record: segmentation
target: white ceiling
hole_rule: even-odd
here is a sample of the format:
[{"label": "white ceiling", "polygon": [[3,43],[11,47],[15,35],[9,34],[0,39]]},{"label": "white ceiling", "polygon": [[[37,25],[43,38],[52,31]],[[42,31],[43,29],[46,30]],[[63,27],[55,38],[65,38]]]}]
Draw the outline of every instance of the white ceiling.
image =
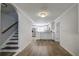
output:
[{"label": "white ceiling", "polygon": [[[34,22],[39,23],[44,23],[42,22],[47,23],[48,23],[54,20],[59,16],[67,9],[74,4],[68,3],[16,3],[16,5],[24,11],[28,16],[32,18]],[[38,14],[41,9],[42,8],[47,8],[49,13],[49,15],[47,17],[43,18],[39,17]]]}]

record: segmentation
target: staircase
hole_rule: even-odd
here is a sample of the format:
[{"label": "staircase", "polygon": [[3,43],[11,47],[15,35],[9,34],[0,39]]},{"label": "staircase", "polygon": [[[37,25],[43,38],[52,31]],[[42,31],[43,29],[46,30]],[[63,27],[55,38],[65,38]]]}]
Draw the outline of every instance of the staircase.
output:
[{"label": "staircase", "polygon": [[13,33],[10,37],[3,45],[0,49],[0,52],[15,52],[19,49],[18,44],[18,32],[17,31]]}]

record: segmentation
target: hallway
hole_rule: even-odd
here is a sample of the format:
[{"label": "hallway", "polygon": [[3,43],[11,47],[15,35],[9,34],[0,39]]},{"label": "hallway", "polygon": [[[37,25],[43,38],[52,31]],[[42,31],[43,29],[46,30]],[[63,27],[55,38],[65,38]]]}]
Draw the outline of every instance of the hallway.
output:
[{"label": "hallway", "polygon": [[56,4],[52,3],[33,3],[35,4],[30,3],[26,4],[28,3],[1,3],[1,12],[0,29],[0,56],[79,56],[79,25],[78,27],[79,23],[79,4],[77,3],[54,3]]},{"label": "hallway", "polygon": [[17,55],[20,56],[71,56],[71,54],[70,54],[59,45],[59,43],[55,42],[52,40],[37,40],[37,41],[31,44],[27,47],[21,52]]}]

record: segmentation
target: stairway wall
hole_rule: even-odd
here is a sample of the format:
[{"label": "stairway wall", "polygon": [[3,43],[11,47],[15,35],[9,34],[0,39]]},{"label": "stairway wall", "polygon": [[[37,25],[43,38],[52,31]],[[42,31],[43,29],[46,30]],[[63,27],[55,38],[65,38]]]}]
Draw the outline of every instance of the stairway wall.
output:
[{"label": "stairway wall", "polygon": [[[2,14],[1,12],[2,17],[1,15],[1,32],[2,32],[3,29],[5,29],[10,26],[16,22],[18,21],[14,19],[12,21],[12,17],[11,17],[7,14],[7,17],[5,17],[6,15],[2,15]],[[1,33],[1,37],[2,38],[0,42],[0,44],[4,43],[9,37],[12,33],[18,29],[18,24],[15,25],[6,32],[5,33]],[[4,26],[2,26],[3,25],[4,23]],[[3,20],[3,21],[2,22],[2,20]],[[6,20],[6,21],[5,22],[5,20]]]},{"label": "stairway wall", "polygon": [[1,41],[1,2],[0,4],[0,43]]},{"label": "stairway wall", "polygon": [[[15,16],[17,16],[16,11],[17,10],[9,9],[10,7],[13,8],[11,7],[15,8],[9,4],[8,3],[8,7],[2,7],[1,5],[1,15],[0,28],[0,34],[1,34],[0,37],[1,35],[0,42],[0,47],[5,41],[6,43],[6,41],[10,36],[12,33],[18,29],[18,23],[10,28],[9,27],[18,21],[18,17]],[[9,29],[4,33],[2,33],[2,32],[6,30],[8,27]],[[5,10],[5,11],[4,12],[4,10]],[[12,10],[14,11],[11,11]],[[9,13],[9,11],[10,11],[10,12]]]}]

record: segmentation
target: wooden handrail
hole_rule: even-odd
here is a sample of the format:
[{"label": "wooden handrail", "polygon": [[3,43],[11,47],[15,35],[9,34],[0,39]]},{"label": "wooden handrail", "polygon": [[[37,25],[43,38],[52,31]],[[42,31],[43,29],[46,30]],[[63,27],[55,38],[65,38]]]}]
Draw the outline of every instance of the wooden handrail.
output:
[{"label": "wooden handrail", "polygon": [[11,28],[19,22],[16,22],[13,24],[3,31],[2,30],[2,34],[4,34],[6,32]]}]

